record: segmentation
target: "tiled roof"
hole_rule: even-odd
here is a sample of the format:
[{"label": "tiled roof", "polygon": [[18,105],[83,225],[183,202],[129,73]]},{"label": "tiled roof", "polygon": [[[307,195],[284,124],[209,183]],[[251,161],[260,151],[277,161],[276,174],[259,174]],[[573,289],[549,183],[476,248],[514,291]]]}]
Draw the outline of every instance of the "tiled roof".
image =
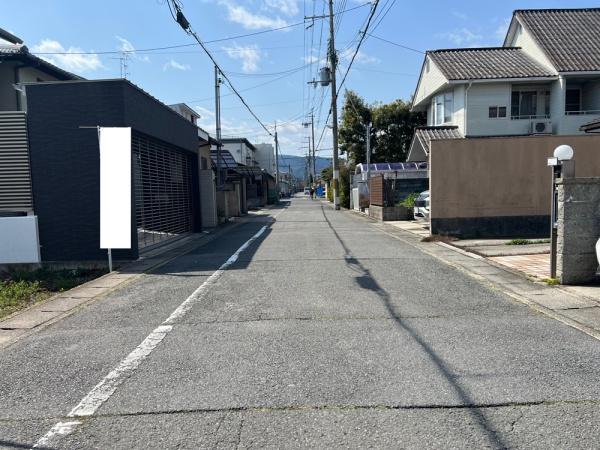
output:
[{"label": "tiled roof", "polygon": [[557,74],[538,63],[527,55],[521,48],[505,47],[497,47],[495,48],[482,48],[448,49],[431,51],[427,53],[448,80],[463,80],[542,77],[551,77]]},{"label": "tiled roof", "polygon": [[580,128],[581,131],[590,132],[597,132],[600,128],[600,118],[597,118],[593,120],[582,125]]},{"label": "tiled roof", "polygon": [[431,141],[433,140],[448,139],[459,139],[464,137],[459,131],[457,126],[430,126],[426,127],[418,127],[415,131],[415,138],[420,141],[427,154],[429,154]]},{"label": "tiled roof", "polygon": [[536,10],[515,10],[515,16],[530,32],[558,71],[562,72],[579,71],[600,71],[600,8],[589,8],[587,9],[558,9]]},{"label": "tiled roof", "polygon": [[65,80],[83,80],[83,78],[54,65],[43,59],[30,53],[27,47],[22,44],[10,44],[6,45],[0,45],[0,61],[3,59],[18,59],[26,62],[30,65],[39,67],[48,72],[54,74],[57,78],[61,78]]}]

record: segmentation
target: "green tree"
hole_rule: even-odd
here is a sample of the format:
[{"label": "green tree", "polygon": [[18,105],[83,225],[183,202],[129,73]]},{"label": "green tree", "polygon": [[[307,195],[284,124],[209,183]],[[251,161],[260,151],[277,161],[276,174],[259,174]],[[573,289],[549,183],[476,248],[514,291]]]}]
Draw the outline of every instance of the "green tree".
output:
[{"label": "green tree", "polygon": [[402,162],[406,161],[414,133],[415,127],[425,124],[425,117],[423,113],[415,113],[410,111],[410,104],[401,100],[396,100],[390,103],[378,105],[373,108],[373,127],[375,131],[374,147],[375,151],[372,157],[372,162]]},{"label": "green tree", "polygon": [[351,164],[353,165],[366,162],[366,124],[372,122],[371,145],[372,151],[371,162],[402,162],[406,160],[415,128],[425,123],[425,114],[410,112],[410,103],[399,100],[387,104],[378,104],[370,105],[353,91],[346,91],[339,131],[340,154],[346,153]]},{"label": "green tree", "polygon": [[372,118],[372,114],[371,107],[360,97],[353,91],[347,90],[345,94],[345,100],[342,108],[341,123],[338,131],[339,135],[339,149],[341,154],[347,154],[351,163],[356,164],[366,161],[366,124],[371,122]]}]

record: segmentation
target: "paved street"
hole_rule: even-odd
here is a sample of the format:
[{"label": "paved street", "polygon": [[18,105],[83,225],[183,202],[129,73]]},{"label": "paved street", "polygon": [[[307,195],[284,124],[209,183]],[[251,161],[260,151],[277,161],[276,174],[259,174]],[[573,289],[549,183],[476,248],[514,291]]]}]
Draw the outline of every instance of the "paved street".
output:
[{"label": "paved street", "polygon": [[251,218],[210,242],[78,310],[74,314],[0,351],[0,447],[26,449],[39,442],[39,448],[338,448],[594,448],[600,441],[600,341],[532,310],[423,252],[419,246],[384,233],[370,221],[351,213],[333,211],[328,204],[297,197],[283,207]]}]

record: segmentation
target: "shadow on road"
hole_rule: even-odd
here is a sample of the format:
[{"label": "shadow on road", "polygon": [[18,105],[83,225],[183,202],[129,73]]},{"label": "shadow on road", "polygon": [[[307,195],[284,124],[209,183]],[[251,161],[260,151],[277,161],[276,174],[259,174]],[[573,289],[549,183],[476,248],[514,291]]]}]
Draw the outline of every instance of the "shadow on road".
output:
[{"label": "shadow on road", "polygon": [[390,294],[382,288],[366,267],[355,257],[332,225],[325,213],[324,207],[320,205],[325,220],[343,249],[347,266],[358,274],[355,278],[356,283],[363,289],[373,292],[378,296],[395,322],[400,328],[409,333],[411,337],[423,350],[460,399],[462,403],[469,412],[493,448],[508,448],[496,431],[491,427],[482,411],[476,406],[467,389],[458,382],[455,375],[449,370],[444,361],[440,358],[426,341],[420,336],[416,330],[403,320],[395,310]]}]

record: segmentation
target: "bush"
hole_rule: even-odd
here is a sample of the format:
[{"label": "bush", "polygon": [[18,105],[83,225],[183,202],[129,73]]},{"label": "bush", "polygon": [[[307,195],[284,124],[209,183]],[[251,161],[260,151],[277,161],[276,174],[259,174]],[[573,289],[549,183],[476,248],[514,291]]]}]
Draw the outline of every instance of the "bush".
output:
[{"label": "bush", "polygon": [[408,208],[414,208],[416,198],[421,194],[417,193],[411,193],[403,200],[397,203],[396,206],[402,206]]}]

